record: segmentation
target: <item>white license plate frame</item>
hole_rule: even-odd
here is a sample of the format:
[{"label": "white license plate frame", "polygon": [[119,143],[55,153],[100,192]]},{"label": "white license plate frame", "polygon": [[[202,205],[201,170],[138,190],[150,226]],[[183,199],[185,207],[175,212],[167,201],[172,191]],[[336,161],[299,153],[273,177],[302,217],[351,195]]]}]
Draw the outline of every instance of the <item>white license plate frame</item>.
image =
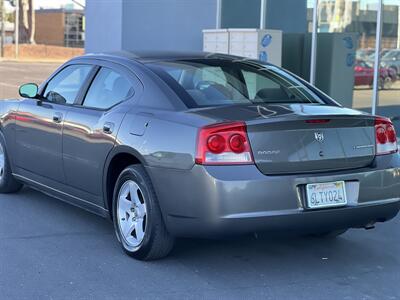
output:
[{"label": "white license plate frame", "polygon": [[333,182],[318,183],[306,184],[306,194],[307,208],[312,209],[320,209],[345,206],[348,204],[346,190],[345,181],[335,181]]}]

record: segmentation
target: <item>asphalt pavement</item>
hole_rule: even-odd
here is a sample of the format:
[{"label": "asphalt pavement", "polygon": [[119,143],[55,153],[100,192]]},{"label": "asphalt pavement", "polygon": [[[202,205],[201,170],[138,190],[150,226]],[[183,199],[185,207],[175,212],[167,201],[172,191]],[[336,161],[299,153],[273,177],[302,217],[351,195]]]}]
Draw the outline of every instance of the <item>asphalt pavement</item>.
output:
[{"label": "asphalt pavement", "polygon": [[26,187],[20,193],[11,195],[0,195],[0,299],[251,299],[400,299],[400,218],[378,225],[375,230],[354,229],[335,240],[299,237],[290,235],[280,236],[237,237],[229,240],[179,240],[171,255],[163,260],[151,262],[140,262],[130,258],[122,252],[113,234],[112,224],[108,221]]}]

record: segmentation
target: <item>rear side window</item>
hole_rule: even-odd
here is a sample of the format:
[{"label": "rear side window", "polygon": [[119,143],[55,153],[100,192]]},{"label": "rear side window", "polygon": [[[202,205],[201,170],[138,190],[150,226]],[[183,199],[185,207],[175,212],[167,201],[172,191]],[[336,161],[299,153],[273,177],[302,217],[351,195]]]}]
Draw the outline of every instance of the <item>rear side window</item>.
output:
[{"label": "rear side window", "polygon": [[400,59],[400,51],[399,51],[394,50],[390,51],[383,56],[384,59],[393,59],[395,58]]},{"label": "rear side window", "polygon": [[62,70],[49,81],[44,92],[43,96],[49,101],[54,103],[63,104],[73,104],[77,96],[79,91],[86,79],[88,75],[92,68],[92,66],[86,65],[72,65],[67,67]]},{"label": "rear side window", "polygon": [[83,103],[83,107],[87,107],[101,109],[107,109],[125,100],[133,94],[133,88],[129,80],[119,73],[115,71],[108,68],[103,67],[99,71],[89,89]]}]

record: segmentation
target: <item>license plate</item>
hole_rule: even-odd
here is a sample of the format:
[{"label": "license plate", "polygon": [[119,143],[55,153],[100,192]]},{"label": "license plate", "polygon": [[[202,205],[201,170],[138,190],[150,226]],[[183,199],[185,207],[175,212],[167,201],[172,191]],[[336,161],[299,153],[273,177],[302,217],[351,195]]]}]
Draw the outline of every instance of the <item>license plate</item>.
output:
[{"label": "license plate", "polygon": [[347,204],[345,185],[345,181],[339,181],[335,182],[323,183],[310,184],[306,185],[307,204],[309,208],[313,209],[330,207],[343,206]]}]

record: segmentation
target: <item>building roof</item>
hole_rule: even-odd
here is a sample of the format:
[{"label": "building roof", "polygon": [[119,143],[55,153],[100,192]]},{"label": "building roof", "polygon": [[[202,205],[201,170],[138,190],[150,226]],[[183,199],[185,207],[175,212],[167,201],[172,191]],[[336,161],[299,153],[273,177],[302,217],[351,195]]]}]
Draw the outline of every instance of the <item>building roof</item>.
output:
[{"label": "building roof", "polygon": [[69,9],[63,8],[55,9],[39,8],[41,9],[36,9],[35,12],[36,14],[45,13],[75,13],[84,15],[84,10],[78,9]]}]

